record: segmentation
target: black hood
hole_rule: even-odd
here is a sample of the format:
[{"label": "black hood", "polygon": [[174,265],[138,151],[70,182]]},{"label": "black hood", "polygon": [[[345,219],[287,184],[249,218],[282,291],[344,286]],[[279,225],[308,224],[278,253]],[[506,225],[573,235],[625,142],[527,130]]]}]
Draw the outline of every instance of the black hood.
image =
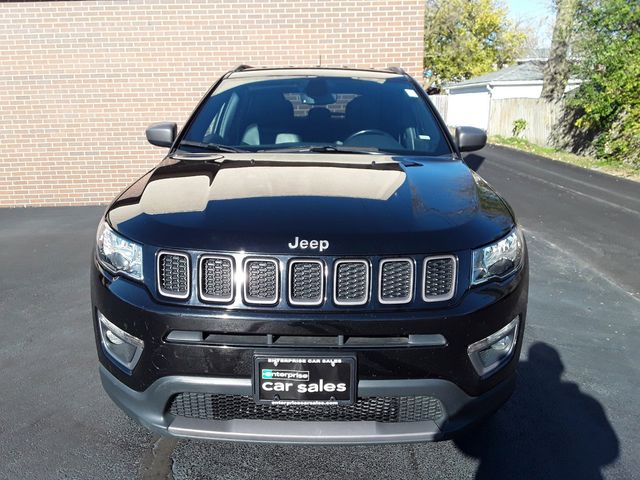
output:
[{"label": "black hood", "polygon": [[[165,248],[281,254],[292,253],[288,245],[298,239],[327,241],[329,246],[324,253],[334,255],[410,254],[452,252],[478,247],[505,235],[514,225],[512,214],[500,197],[461,161],[442,158],[328,154],[234,154],[208,161],[167,159],[125,191],[109,208],[107,216],[109,222],[118,232],[137,242]],[[319,252],[306,250],[311,255]]]}]

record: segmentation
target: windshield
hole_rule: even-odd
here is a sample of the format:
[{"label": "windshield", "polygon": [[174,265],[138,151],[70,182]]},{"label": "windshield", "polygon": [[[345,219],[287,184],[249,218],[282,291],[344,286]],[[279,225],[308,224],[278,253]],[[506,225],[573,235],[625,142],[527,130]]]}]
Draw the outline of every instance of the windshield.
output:
[{"label": "windshield", "polygon": [[301,151],[371,153],[397,153],[407,155],[439,155],[452,154],[442,131],[432,112],[407,79],[399,76],[366,78],[302,76],[226,78],[200,108],[178,147],[183,151],[200,151],[204,149],[224,151]]}]

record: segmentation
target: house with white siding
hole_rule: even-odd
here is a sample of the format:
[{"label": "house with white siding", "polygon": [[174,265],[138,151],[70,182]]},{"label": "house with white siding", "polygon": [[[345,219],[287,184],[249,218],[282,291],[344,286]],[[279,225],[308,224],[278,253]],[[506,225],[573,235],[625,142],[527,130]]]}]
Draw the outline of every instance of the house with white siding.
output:
[{"label": "house with white siding", "polygon": [[[540,98],[543,84],[543,69],[546,61],[540,60],[529,60],[497,71],[445,86],[445,90],[448,94],[446,118],[447,124],[451,126],[466,125],[473,126],[487,130],[488,126],[492,100],[498,100],[516,98],[526,98],[535,99]],[[579,86],[580,80],[571,77],[565,91],[571,91]]]}]

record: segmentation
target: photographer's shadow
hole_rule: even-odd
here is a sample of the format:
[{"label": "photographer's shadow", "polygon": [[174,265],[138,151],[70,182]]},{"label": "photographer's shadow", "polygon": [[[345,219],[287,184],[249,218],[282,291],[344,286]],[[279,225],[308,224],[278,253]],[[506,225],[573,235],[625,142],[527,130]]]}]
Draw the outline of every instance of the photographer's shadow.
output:
[{"label": "photographer's shadow", "polygon": [[520,363],[518,387],[511,400],[494,416],[459,437],[455,442],[458,448],[467,455],[479,459],[480,463],[475,479],[528,479],[556,478],[597,479],[602,478],[602,468],[615,460],[620,452],[618,439],[604,412],[603,408],[597,400],[582,392],[576,384],[561,380],[564,366],[558,353],[554,348],[544,343],[539,342],[530,346],[528,360]]}]

